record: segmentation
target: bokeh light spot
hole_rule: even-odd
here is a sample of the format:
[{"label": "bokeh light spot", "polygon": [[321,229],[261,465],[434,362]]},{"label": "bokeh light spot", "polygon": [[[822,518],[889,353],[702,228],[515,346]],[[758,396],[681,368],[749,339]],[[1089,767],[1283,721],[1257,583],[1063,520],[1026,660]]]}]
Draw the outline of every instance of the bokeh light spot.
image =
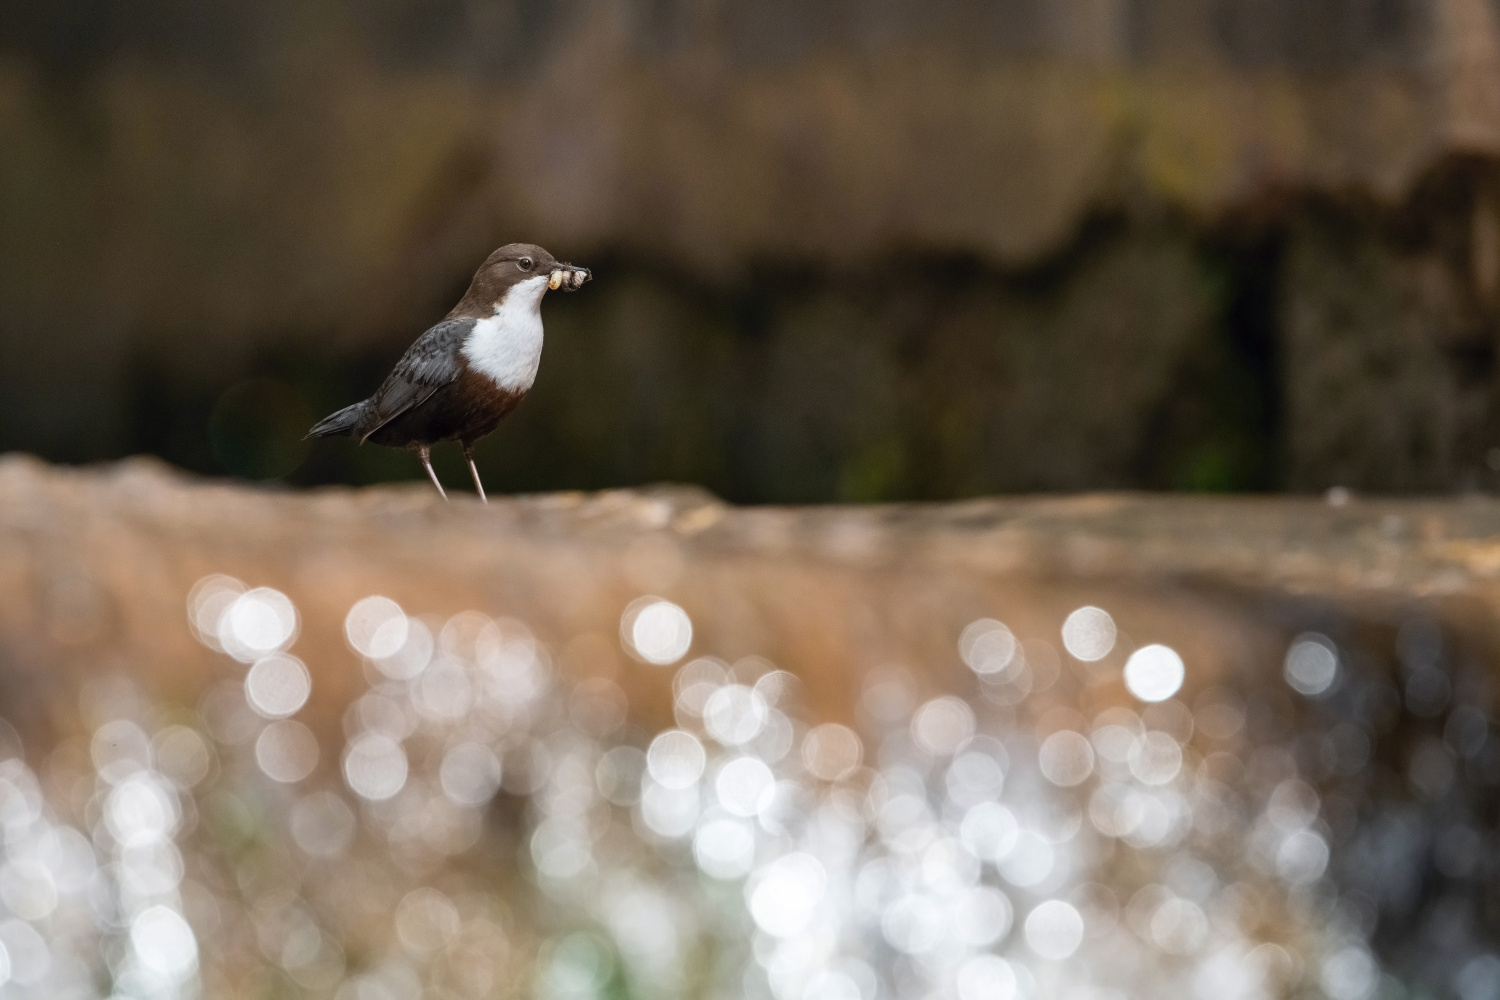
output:
[{"label": "bokeh light spot", "polygon": [[280,720],[267,725],[256,740],[255,753],[257,764],[266,776],[279,783],[296,783],[308,777],[316,766],[319,756],[319,750],[316,738],[304,724],[290,720]]},{"label": "bokeh light spot", "polygon": [[167,726],[157,733],[152,742],[154,756],[160,770],[183,789],[190,789],[196,786],[208,776],[213,764],[212,754],[202,736],[192,728],[184,725]]},{"label": "bokeh light spot", "polygon": [[745,877],[751,870],[755,857],[755,839],[751,828],[743,822],[729,819],[718,819],[703,824],[694,836],[693,851],[696,864],[706,874],[719,880],[735,880]]},{"label": "bokeh light spot", "polygon": [[1150,731],[1133,745],[1128,763],[1131,774],[1145,785],[1164,785],[1172,781],[1180,772],[1182,764],[1182,748],[1169,734],[1158,731]]},{"label": "bokeh light spot", "polygon": [[218,623],[217,634],[220,645],[229,655],[243,663],[251,663],[265,655],[279,650],[290,644],[296,636],[298,625],[296,609],[285,594],[268,587],[256,587],[236,597],[224,611]]},{"label": "bokeh light spot", "polygon": [[441,788],[452,800],[463,805],[476,806],[489,801],[501,785],[503,774],[501,759],[487,745],[471,742],[463,742],[449,748],[444,754],[439,773]]},{"label": "bokeh light spot", "polygon": [[1348,945],[1334,952],[1324,960],[1318,978],[1318,983],[1331,1000],[1363,1000],[1373,994],[1379,979],[1379,969],[1368,950],[1358,945]]},{"label": "bokeh light spot", "polygon": [[795,852],[780,857],[758,872],[747,887],[750,913],[758,928],[775,937],[784,938],[801,933],[812,921],[826,886],[826,873],[821,863],[814,857],[805,853]]},{"label": "bokeh light spot", "polygon": [[1330,855],[1328,844],[1320,835],[1310,830],[1298,830],[1285,837],[1276,851],[1276,869],[1283,879],[1295,885],[1308,885],[1318,880],[1326,869]]},{"label": "bokeh light spot", "polygon": [[1094,753],[1089,740],[1077,732],[1062,730],[1051,735],[1043,742],[1039,754],[1039,766],[1044,776],[1054,784],[1064,787],[1076,786],[1086,780],[1093,771]]},{"label": "bokeh light spot", "polygon": [[987,618],[977,620],[968,625],[960,635],[959,648],[961,659],[979,676],[990,676],[1002,674],[1008,671],[1016,661],[1019,645],[1009,628],[999,621]]},{"label": "bokeh light spot", "polygon": [[257,660],[246,674],[245,685],[246,700],[256,712],[267,718],[282,718],[296,713],[308,700],[312,687],[311,675],[302,660],[288,654],[278,653]]},{"label": "bokeh light spot", "polygon": [[704,726],[713,738],[725,746],[740,746],[753,740],[764,728],[770,711],[762,696],[756,691],[744,685],[732,684],[720,687],[709,696],[703,707],[702,714]]},{"label": "bokeh light spot", "polygon": [[1168,646],[1157,644],[1151,644],[1135,650],[1127,660],[1124,670],[1125,684],[1134,696],[1144,702],[1161,702],[1173,696],[1181,687],[1185,678],[1185,666],[1180,656]]},{"label": "bokeh light spot", "polygon": [[361,655],[371,659],[383,659],[395,655],[406,642],[408,633],[408,619],[401,607],[393,599],[373,594],[357,602],[352,606],[345,619],[345,635],[350,646]]},{"label": "bokeh light spot", "polygon": [[695,784],[704,771],[706,756],[703,746],[692,734],[682,730],[670,730],[659,735],[653,740],[647,753],[647,766],[652,778],[664,787],[671,789],[687,789]]},{"label": "bokeh light spot", "polygon": [[1337,677],[1338,659],[1336,647],[1328,638],[1316,633],[1304,633],[1295,639],[1288,650],[1284,664],[1284,678],[1293,689],[1306,696],[1315,697],[1328,691]]},{"label": "bokeh light spot", "polygon": [[130,939],[133,950],[145,966],[174,982],[185,979],[196,967],[198,955],[197,942],[192,930],[182,916],[167,906],[157,905],[146,909],[131,922]]},{"label": "bokeh light spot", "polygon": [[691,647],[693,631],[691,622],[684,610],[674,603],[654,597],[643,597],[629,604],[621,621],[621,636],[625,649],[645,662],[657,665],[669,665],[681,659]]},{"label": "bokeh light spot", "polygon": [[1028,945],[1035,953],[1045,959],[1060,961],[1071,957],[1082,942],[1085,927],[1082,917],[1076,908],[1067,902],[1059,900],[1049,900],[1040,904],[1029,913],[1025,922],[1025,937]]},{"label": "bokeh light spot", "polygon": [[972,957],[962,965],[957,974],[956,987],[959,1000],[1011,1000],[1017,993],[1017,981],[1015,973],[1009,962],[999,956],[986,954]]},{"label": "bokeh light spot", "polygon": [[91,741],[91,754],[95,768],[106,782],[117,783],[151,766],[153,759],[150,739],[139,725],[130,720],[120,719],[105,723],[96,730]]},{"label": "bokeh light spot", "polygon": [[917,744],[929,753],[940,756],[952,755],[964,746],[974,734],[975,724],[973,711],[963,700],[955,697],[945,696],[928,701],[919,708],[912,719],[912,735]]},{"label": "bokeh light spot", "polygon": [[351,742],[345,755],[343,765],[344,774],[351,791],[370,801],[382,801],[393,797],[405,784],[408,772],[408,762],[401,745],[389,737],[378,733],[364,733]]},{"label": "bokeh light spot", "polygon": [[827,723],[811,728],[804,738],[802,746],[802,760],[811,775],[825,781],[834,782],[842,780],[859,767],[863,752],[861,741],[852,729],[836,723]]},{"label": "bokeh light spot", "polygon": [[1102,659],[1114,648],[1117,632],[1113,618],[1103,609],[1092,606],[1084,606],[1070,613],[1063,624],[1061,632],[1064,646],[1073,657],[1081,661],[1092,662]]},{"label": "bokeh light spot", "polygon": [[715,779],[714,786],[718,800],[729,812],[742,817],[754,816],[759,812],[767,794],[775,784],[775,776],[769,766],[756,757],[745,756],[733,759],[723,766]]},{"label": "bokeh light spot", "polygon": [[977,948],[988,947],[1003,939],[1010,931],[1014,912],[1007,896],[1000,890],[986,886],[977,886],[964,891],[953,903],[953,927],[958,937],[968,946]]}]

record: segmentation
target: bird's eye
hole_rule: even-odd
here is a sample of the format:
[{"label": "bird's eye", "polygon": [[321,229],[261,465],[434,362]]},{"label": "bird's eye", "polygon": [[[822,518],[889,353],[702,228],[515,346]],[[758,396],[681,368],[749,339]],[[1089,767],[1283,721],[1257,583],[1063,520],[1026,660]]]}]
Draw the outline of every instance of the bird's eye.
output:
[{"label": "bird's eye", "polygon": [[534,263],[532,259],[528,257],[523,257],[519,259],[518,264],[521,269],[525,271],[531,270],[534,265]]}]

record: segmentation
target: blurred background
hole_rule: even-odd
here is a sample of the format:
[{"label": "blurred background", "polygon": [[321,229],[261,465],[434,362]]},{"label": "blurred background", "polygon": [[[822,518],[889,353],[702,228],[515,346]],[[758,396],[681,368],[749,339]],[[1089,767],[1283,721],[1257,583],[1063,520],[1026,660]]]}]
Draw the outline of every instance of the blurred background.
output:
[{"label": "blurred background", "polygon": [[1500,995],[1500,737],[1493,697],[1500,600],[1500,501],[1179,497],[1143,494],[932,505],[731,507],[694,488],[442,502],[428,486],[278,492],[202,482],[142,460],[81,472],[13,456],[0,462],[0,989],[5,999],[454,1000],[1496,1000]]},{"label": "blurred background", "polygon": [[[0,1],[0,453],[0,485],[0,1000],[331,997],[335,1000],[1500,1000],[1500,735],[1493,694],[1499,632],[1500,379],[1500,7],[1492,0],[740,0]],[[301,438],[315,418],[370,393],[408,344],[451,306],[492,248],[522,239],[594,269],[595,283],[545,303],[548,343],[536,391],[479,453],[497,501],[441,503],[426,483],[355,491],[240,488],[416,480],[420,467],[404,453]],[[1217,499],[1160,492],[998,499],[984,495],[1125,490],[1262,493]],[[437,462],[450,485],[466,479],[451,448]],[[932,506],[824,502],[962,499]]]},{"label": "blurred background", "polygon": [[547,302],[547,353],[536,392],[480,453],[485,476],[502,492],[682,480],[740,502],[955,498],[993,492],[1095,489],[1460,491],[1493,487],[1500,464],[1494,332],[1500,300],[1500,33],[1487,0],[943,0],[937,4],[520,0],[0,2],[0,446],[73,463],[148,451],[196,472],[305,484],[415,477],[409,456],[299,438],[312,419],[369,393],[410,341],[451,306],[486,253],[504,241],[531,240],[596,270],[586,294]]}]

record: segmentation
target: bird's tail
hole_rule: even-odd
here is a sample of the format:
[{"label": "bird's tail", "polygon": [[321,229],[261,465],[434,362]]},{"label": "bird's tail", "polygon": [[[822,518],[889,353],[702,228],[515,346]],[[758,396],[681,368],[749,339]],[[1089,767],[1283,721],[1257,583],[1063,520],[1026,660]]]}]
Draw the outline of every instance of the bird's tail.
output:
[{"label": "bird's tail", "polygon": [[363,421],[369,401],[362,401],[346,407],[332,414],[315,424],[304,438],[339,436],[354,433]]}]

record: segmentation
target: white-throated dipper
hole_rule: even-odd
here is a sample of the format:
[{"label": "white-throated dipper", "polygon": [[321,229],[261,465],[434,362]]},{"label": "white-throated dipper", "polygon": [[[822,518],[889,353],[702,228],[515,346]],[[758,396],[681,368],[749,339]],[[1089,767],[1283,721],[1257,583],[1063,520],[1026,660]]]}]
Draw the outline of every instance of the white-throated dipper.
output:
[{"label": "white-throated dipper", "polygon": [[456,439],[461,445],[481,500],[487,500],[473,457],[473,443],[490,432],[527,395],[537,375],[544,340],[539,302],[548,289],[576,290],[592,277],[587,269],[560,262],[539,246],[517,243],[495,250],[477,271],[465,295],[445,318],[416,339],[374,395],[324,418],[309,431],[308,438],[347,435],[385,445],[415,449],[432,482],[446,500],[446,494],[431,465],[430,448],[437,442]]}]

